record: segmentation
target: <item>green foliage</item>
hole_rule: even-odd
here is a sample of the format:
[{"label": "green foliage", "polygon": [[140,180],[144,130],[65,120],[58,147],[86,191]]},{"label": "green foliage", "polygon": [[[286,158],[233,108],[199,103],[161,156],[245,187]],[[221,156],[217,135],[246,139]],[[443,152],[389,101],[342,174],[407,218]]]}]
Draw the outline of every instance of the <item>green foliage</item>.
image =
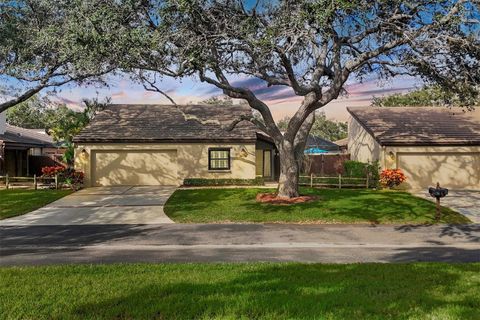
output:
[{"label": "green foliage", "polygon": [[370,180],[370,186],[374,186],[374,187],[378,186],[379,176],[379,165],[378,161],[371,163],[366,163],[350,160],[344,161],[344,172],[347,177],[352,177],[365,178],[368,173]]},{"label": "green foliage", "polygon": [[13,98],[4,103],[0,103],[0,107],[9,107],[15,104],[16,99],[21,102],[42,90],[73,82],[88,84],[94,82],[104,84],[100,76],[118,68],[119,64],[118,56],[124,55],[128,51],[134,53],[132,41],[137,41],[138,30],[127,30],[127,25],[133,20],[132,7],[138,6],[138,1],[98,1],[94,0],[76,1],[65,0],[11,1],[1,0],[0,5],[0,84],[1,90]]},{"label": "green foliage", "polygon": [[263,178],[258,177],[254,179],[214,179],[194,178],[184,179],[183,186],[217,186],[238,185],[250,185],[254,186],[263,185],[264,182]]},{"label": "green foliage", "polygon": [[48,129],[51,125],[51,114],[55,111],[49,108],[49,100],[40,98],[37,96],[33,96],[33,97],[7,110],[6,114],[6,118],[7,122],[11,125],[29,129],[36,129],[41,128]]},{"label": "green foliage", "polygon": [[[346,122],[340,122],[327,119],[325,113],[321,112],[317,112],[315,116],[315,121],[310,132],[311,135],[317,136],[330,141],[334,141],[346,138],[348,133],[348,126]],[[287,116],[280,120],[277,124],[280,130],[285,131],[291,118]]]},{"label": "green foliage", "polygon": [[233,105],[233,99],[228,96],[222,95],[224,96],[213,96],[200,102],[200,104],[219,105]]},{"label": "green foliage", "polygon": [[[438,106],[462,106],[465,101],[461,101],[456,94],[445,89],[439,86],[431,86],[406,93],[399,93],[382,97],[374,97],[371,105],[378,107],[402,107],[400,106],[413,107]],[[480,97],[478,97],[470,104],[476,105],[480,105]]]},{"label": "green foliage", "polygon": [[55,121],[48,131],[55,141],[63,142],[67,149],[67,150],[64,154],[64,161],[68,164],[72,164],[74,156],[73,138],[94,118],[97,113],[105,108],[110,102],[110,98],[106,98],[102,103],[97,98],[90,100],[84,100],[85,108],[80,112],[70,109],[64,105],[60,106],[57,110],[55,116]]}]

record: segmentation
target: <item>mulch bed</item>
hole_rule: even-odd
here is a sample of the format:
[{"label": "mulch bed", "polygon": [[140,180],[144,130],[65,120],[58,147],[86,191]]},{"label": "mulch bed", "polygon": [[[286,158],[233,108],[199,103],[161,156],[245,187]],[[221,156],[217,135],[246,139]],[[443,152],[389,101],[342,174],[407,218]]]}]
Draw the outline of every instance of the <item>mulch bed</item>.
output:
[{"label": "mulch bed", "polygon": [[318,199],[318,197],[316,196],[301,196],[293,198],[282,197],[278,197],[276,193],[259,193],[256,197],[257,202],[273,204],[286,205],[302,203],[310,202]]}]

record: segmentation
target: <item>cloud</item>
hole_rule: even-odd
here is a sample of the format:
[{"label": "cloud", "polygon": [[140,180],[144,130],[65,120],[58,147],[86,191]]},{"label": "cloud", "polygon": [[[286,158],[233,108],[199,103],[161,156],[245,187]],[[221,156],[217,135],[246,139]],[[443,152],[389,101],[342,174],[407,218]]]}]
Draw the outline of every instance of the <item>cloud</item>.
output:
[{"label": "cloud", "polygon": [[111,94],[111,98],[114,99],[118,99],[127,97],[127,94],[122,90],[123,91],[116,92]]}]

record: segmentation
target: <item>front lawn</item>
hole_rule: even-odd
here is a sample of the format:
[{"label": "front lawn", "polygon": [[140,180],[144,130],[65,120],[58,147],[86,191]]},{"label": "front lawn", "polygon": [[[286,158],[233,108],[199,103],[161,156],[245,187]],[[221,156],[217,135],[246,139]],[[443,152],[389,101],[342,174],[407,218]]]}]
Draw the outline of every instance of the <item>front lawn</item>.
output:
[{"label": "front lawn", "polygon": [[3,319],[294,319],[477,319],[480,308],[480,264],[445,264],[427,263],[405,264],[356,264],[344,265],[255,263],[251,264],[156,264],[90,265],[0,268],[0,307]]},{"label": "front lawn", "polygon": [[44,206],[49,203],[50,203],[71,193],[73,191],[67,190],[34,190],[11,189],[7,190],[0,190],[0,219],[3,219],[24,214]]},{"label": "front lawn", "polygon": [[[344,189],[317,189],[305,188],[301,189],[301,195],[318,195],[318,200],[308,203],[289,205],[278,205],[259,203],[255,200],[257,193],[266,192],[273,192],[273,190],[248,188],[244,189],[203,189],[177,190],[166,203],[164,210],[169,217],[176,222],[187,223],[232,222],[276,222],[299,223],[412,223],[420,224],[435,223],[435,204],[427,200],[416,197],[406,192],[392,191],[379,191],[363,189],[358,190]],[[448,208],[442,208],[442,218],[438,223],[472,223],[469,219],[458,213]]]}]

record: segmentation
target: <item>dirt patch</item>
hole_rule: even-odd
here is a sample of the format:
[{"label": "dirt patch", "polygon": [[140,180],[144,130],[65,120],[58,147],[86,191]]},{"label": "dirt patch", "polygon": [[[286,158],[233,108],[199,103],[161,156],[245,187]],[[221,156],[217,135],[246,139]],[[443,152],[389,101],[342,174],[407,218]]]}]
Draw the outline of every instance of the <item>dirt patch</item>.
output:
[{"label": "dirt patch", "polygon": [[276,193],[259,193],[256,197],[256,201],[258,202],[265,203],[282,205],[286,205],[302,203],[311,202],[318,199],[318,197],[316,196],[301,196],[293,198],[282,197],[278,197]]}]

